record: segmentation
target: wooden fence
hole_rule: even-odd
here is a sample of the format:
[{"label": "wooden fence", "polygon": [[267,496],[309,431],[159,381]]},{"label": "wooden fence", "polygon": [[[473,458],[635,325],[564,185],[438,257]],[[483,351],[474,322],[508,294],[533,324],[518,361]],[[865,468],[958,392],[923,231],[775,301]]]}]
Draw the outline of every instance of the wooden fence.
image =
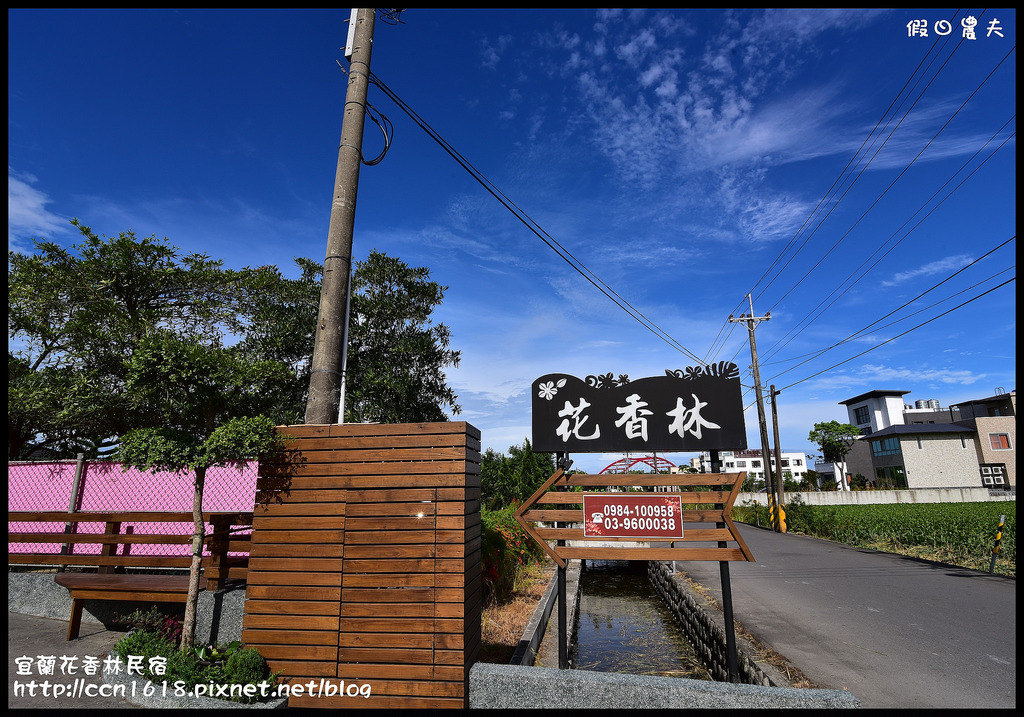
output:
[{"label": "wooden fence", "polygon": [[295,440],[280,455],[261,463],[250,556],[242,641],[257,648],[289,683],[368,685],[369,697],[340,694],[291,697],[289,706],[331,708],[464,708],[468,706],[468,675],[480,648],[481,617],[480,524],[480,437],[477,429],[463,422],[421,424],[288,426],[280,431]]}]

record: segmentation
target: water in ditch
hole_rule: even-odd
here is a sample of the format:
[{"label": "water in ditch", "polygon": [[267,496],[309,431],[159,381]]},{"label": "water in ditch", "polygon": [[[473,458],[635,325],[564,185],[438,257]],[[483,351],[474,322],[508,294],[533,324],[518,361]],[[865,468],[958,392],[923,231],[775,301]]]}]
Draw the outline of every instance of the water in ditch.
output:
[{"label": "water in ditch", "polygon": [[588,561],[580,577],[576,641],[572,656],[573,668],[591,671],[678,677],[712,680],[697,658],[692,646],[668,607],[655,590],[648,577],[645,562],[609,561]]}]

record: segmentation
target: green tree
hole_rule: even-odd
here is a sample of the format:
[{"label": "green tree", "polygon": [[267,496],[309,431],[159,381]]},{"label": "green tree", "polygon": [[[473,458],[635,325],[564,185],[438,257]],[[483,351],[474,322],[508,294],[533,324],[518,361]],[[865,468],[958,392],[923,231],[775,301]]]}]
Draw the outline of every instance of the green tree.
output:
[{"label": "green tree", "polygon": [[[129,363],[141,339],[158,330],[215,347],[231,339],[237,352],[253,360],[271,360],[290,365],[296,380],[275,395],[279,402],[271,413],[280,424],[301,423],[304,416],[322,267],[311,260],[297,257],[298,278],[288,278],[275,266],[229,270],[204,254],[183,254],[165,239],[139,238],[132,231],[103,239],[74,220],[84,239],[69,249],[41,240],[32,254],[9,252],[9,459],[26,458],[45,449],[64,458],[82,452],[91,457],[112,450],[121,436],[144,419],[132,413],[140,408],[127,400],[126,384]],[[432,312],[441,302],[446,288],[429,280],[429,272],[375,251],[355,268],[347,379],[346,420],[392,422],[441,421],[460,411],[455,394],[446,382],[444,369],[459,365],[459,352],[451,349],[449,328],[431,321]]]},{"label": "green tree", "polygon": [[461,411],[456,395],[446,382],[445,367],[458,367],[461,352],[450,349],[450,330],[445,324],[432,322],[431,314],[442,301],[446,287],[429,280],[429,270],[423,267],[413,268],[398,259],[374,250],[365,261],[357,261],[352,284],[345,399],[346,421],[387,423],[447,421],[446,405],[454,415]]},{"label": "green tree", "polygon": [[538,453],[533,451],[530,441],[527,437],[521,446],[512,445],[508,450],[508,456],[488,448],[483,455],[481,463],[481,501],[483,506],[490,510],[500,510],[507,507],[520,504],[532,495],[556,470],[555,457],[553,453]]},{"label": "green tree", "polygon": [[808,440],[820,446],[824,460],[830,462],[842,464],[842,475],[846,475],[845,464],[845,457],[850,451],[854,442],[860,434],[860,429],[850,424],[841,424],[836,420],[821,422],[814,424],[813,430],[809,433]]},{"label": "green tree", "polygon": [[211,467],[259,457],[279,446],[274,420],[265,414],[279,405],[280,396],[295,380],[290,366],[278,361],[251,359],[236,347],[224,347],[159,331],[143,338],[129,361],[126,388],[140,425],[123,435],[116,455],[125,466],[193,474],[193,532],[189,587],[182,633],[181,650],[191,648],[194,637],[205,527],[202,504],[207,470]]},{"label": "green tree", "polygon": [[139,238],[131,231],[111,238],[101,238],[75,220],[84,240],[68,249],[53,242],[37,241],[35,254],[9,252],[8,284],[9,288],[9,457],[26,457],[42,447],[69,457],[80,451],[94,457],[138,422],[126,393],[127,367],[142,339],[158,330],[214,344],[244,324],[245,304],[239,301],[238,285],[249,270],[230,272],[204,254],[182,254],[165,239]]}]

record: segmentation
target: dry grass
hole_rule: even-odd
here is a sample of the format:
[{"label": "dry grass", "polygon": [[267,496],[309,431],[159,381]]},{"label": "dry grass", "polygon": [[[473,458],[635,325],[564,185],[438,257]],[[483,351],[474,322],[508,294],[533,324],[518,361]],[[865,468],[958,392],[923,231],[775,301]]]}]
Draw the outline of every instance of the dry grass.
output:
[{"label": "dry grass", "polygon": [[549,559],[539,565],[523,570],[517,578],[512,595],[506,600],[484,607],[482,619],[482,649],[478,661],[486,663],[507,664],[511,658],[554,573],[555,566]]}]

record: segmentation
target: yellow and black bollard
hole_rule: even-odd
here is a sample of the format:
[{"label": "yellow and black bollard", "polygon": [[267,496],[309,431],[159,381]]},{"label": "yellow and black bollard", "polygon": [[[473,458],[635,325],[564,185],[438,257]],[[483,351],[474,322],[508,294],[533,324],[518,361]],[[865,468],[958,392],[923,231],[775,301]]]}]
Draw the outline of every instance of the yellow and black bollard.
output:
[{"label": "yellow and black bollard", "polygon": [[994,573],[995,563],[999,552],[1002,533],[1005,522],[1005,515],[1000,515],[995,544],[992,553],[989,570],[990,574]]},{"label": "yellow and black bollard", "polygon": [[[785,511],[783,506],[777,506],[773,495],[769,492],[768,497],[769,521],[773,530],[784,533],[786,532]],[[778,520],[776,520],[776,511],[778,511]]]}]

